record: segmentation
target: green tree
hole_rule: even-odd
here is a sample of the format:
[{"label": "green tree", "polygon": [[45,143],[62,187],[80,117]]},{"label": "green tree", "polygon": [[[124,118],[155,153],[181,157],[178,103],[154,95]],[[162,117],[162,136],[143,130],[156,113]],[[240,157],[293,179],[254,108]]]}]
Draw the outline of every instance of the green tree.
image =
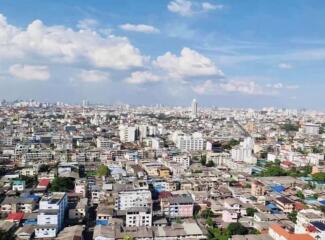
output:
[{"label": "green tree", "polygon": [[96,175],[100,177],[104,176],[106,177],[110,175],[110,171],[108,167],[105,165],[103,164],[99,166],[96,172]]},{"label": "green tree", "polygon": [[205,166],[207,162],[205,161],[207,161],[206,156],[207,155],[202,155],[200,161],[201,165],[204,166]]},{"label": "green tree", "polygon": [[208,227],[208,239],[211,240],[228,240],[229,238],[229,236],[226,231],[222,231],[221,229],[217,228],[210,227],[209,229]]},{"label": "green tree", "polygon": [[181,218],[176,218],[175,221],[176,224],[182,224],[182,222]]},{"label": "green tree", "polygon": [[48,165],[42,164],[41,166],[40,164],[39,171],[40,172],[47,172],[51,169],[50,168]]},{"label": "green tree", "polygon": [[324,207],[323,205],[319,207],[319,210],[323,212],[325,215],[325,205]]},{"label": "green tree", "polygon": [[229,236],[238,235],[244,235],[248,234],[249,230],[249,229],[245,227],[240,223],[230,223],[227,228],[227,232]]},{"label": "green tree", "polygon": [[134,240],[134,237],[129,234],[125,234],[123,237],[123,240]]},{"label": "green tree", "polygon": [[207,162],[209,163],[206,164],[206,167],[214,167],[215,165],[213,161],[211,160]]},{"label": "green tree", "polygon": [[325,173],[323,172],[318,172],[320,173],[316,173],[312,175],[312,179],[315,181],[317,181],[321,182],[325,181]]},{"label": "green tree", "polygon": [[247,216],[249,216],[253,217],[256,212],[259,212],[254,208],[247,208],[246,211]]},{"label": "green tree", "polygon": [[214,223],[211,217],[208,217],[206,220],[206,224],[210,226],[213,226],[214,224]]},{"label": "green tree", "polygon": [[280,127],[287,132],[298,131],[299,127],[298,125],[290,122],[284,124]]},{"label": "green tree", "polygon": [[224,149],[229,150],[235,146],[240,144],[240,141],[239,141],[235,139],[231,139],[230,141],[226,143],[223,147]]},{"label": "green tree", "polygon": [[286,176],[287,174],[287,172],[279,166],[275,165],[271,165],[273,166],[268,167],[261,172],[260,175],[261,176],[265,177],[274,176]]},{"label": "green tree", "polygon": [[0,230],[0,240],[13,240],[15,239],[12,233],[13,232],[6,232],[2,230]]},{"label": "green tree", "polygon": [[297,191],[296,196],[301,199],[305,199],[305,197],[302,191]]},{"label": "green tree", "polygon": [[21,180],[24,180],[26,184],[27,189],[28,188],[31,188],[35,185],[37,184],[37,176],[21,176]]},{"label": "green tree", "polygon": [[205,219],[206,219],[213,216],[213,213],[210,208],[208,208],[204,210],[201,212],[201,217]]},{"label": "green tree", "polygon": [[74,189],[74,180],[72,178],[64,177],[55,177],[51,184],[50,191],[57,192],[66,192],[70,191]]},{"label": "green tree", "polygon": [[295,223],[296,223],[297,217],[297,211],[292,211],[292,212],[288,214],[288,216],[289,220],[290,220]]}]

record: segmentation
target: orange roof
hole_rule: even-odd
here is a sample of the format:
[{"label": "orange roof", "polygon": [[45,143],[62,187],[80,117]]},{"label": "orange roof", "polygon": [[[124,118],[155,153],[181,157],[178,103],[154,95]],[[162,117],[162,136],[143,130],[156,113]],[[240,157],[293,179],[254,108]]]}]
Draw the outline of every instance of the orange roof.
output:
[{"label": "orange roof", "polygon": [[291,233],[287,231],[282,227],[278,224],[274,224],[270,226],[271,229],[288,240],[316,240],[308,234],[297,234]]},{"label": "orange roof", "polygon": [[303,210],[304,209],[304,205],[303,204],[299,202],[295,202],[295,205],[294,206],[296,210]]}]

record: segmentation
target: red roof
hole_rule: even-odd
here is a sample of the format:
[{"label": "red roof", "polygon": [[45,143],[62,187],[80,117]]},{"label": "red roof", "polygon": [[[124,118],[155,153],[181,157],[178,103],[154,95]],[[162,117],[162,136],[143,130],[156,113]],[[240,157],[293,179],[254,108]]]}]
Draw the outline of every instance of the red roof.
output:
[{"label": "red roof", "polygon": [[171,197],[169,196],[172,196],[172,193],[167,191],[162,191],[164,192],[160,192],[159,195],[159,199]]},{"label": "red roof", "polygon": [[296,165],[292,162],[287,160],[282,162],[281,161],[281,165],[290,166],[294,166]]},{"label": "red roof", "polygon": [[7,219],[7,220],[20,221],[23,219],[24,215],[24,213],[22,212],[12,212],[14,213],[9,213]]},{"label": "red roof", "polygon": [[304,205],[303,204],[299,202],[295,202],[294,206],[296,210],[303,210],[304,209]]},{"label": "red roof", "polygon": [[308,225],[306,229],[307,231],[313,233],[317,231],[316,227],[312,225]]},{"label": "red roof", "polygon": [[38,186],[47,187],[49,185],[50,181],[49,179],[42,179],[40,180],[39,181]]}]

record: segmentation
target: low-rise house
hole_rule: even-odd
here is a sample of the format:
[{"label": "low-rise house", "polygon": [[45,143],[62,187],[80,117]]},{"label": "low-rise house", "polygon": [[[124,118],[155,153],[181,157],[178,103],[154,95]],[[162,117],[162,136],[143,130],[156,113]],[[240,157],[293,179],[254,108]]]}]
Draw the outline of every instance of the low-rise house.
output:
[{"label": "low-rise house", "polygon": [[266,191],[266,187],[265,186],[262,182],[258,181],[253,181],[251,185],[251,194],[255,197],[264,196]]},{"label": "low-rise house", "polygon": [[40,179],[36,188],[38,190],[42,190],[44,191],[48,189],[50,183],[50,179],[42,178],[44,179]]},{"label": "low-rise house", "polygon": [[278,208],[285,213],[289,213],[293,211],[294,209],[294,202],[288,198],[286,197],[279,197],[275,199],[275,203]]},{"label": "low-rise house", "polygon": [[106,226],[100,225],[96,225],[94,231],[93,240],[120,240],[124,239],[129,236],[135,239],[157,240],[178,239],[192,239],[203,240],[207,239],[207,232],[203,229],[193,220],[189,220],[180,224],[175,224],[171,226],[144,227],[123,227],[119,225],[112,225]]},{"label": "low-rise house", "polygon": [[12,185],[12,190],[14,191],[18,191],[20,192],[25,190],[26,182],[23,180],[17,179],[19,180],[13,180]]},{"label": "low-rise house", "polygon": [[103,205],[99,205],[97,209],[96,225],[109,225],[111,222],[113,215],[114,211],[112,207],[110,207]]},{"label": "low-rise house", "polygon": [[9,213],[6,219],[6,221],[8,221],[16,223],[18,225],[22,222],[24,215],[24,213],[22,212],[11,212],[13,213]]},{"label": "low-rise house", "polygon": [[26,225],[24,226],[19,228],[15,233],[16,239],[19,240],[28,240],[33,238],[34,236],[34,234],[35,226],[31,225]]},{"label": "low-rise house", "polygon": [[28,176],[32,177],[36,175],[37,175],[37,169],[36,169],[33,167],[26,167],[28,168],[23,168],[20,172],[21,175],[24,176]]},{"label": "low-rise house", "polygon": [[79,179],[75,181],[75,187],[74,189],[75,193],[79,194],[82,198],[86,197],[87,191],[87,181],[84,179]]},{"label": "low-rise house", "polygon": [[160,201],[161,206],[161,210],[165,216],[172,218],[185,218],[192,217],[193,215],[194,206],[194,202],[192,198],[189,194],[183,194],[181,195],[173,195],[169,197],[165,198],[162,198]]},{"label": "low-rise house", "polygon": [[84,198],[80,199],[75,207],[69,209],[69,219],[76,220],[83,220],[85,218],[87,210],[87,203],[88,199],[87,198]]},{"label": "low-rise house", "polygon": [[6,213],[15,212],[19,212],[30,213],[35,209],[36,203],[35,199],[31,198],[25,198],[21,197],[19,198],[11,197],[7,197],[2,201],[1,206],[1,211]]},{"label": "low-rise house", "polygon": [[234,198],[224,199],[224,209],[222,212],[222,220],[227,223],[236,222],[238,221],[240,217],[246,215],[246,208],[244,208],[242,203],[237,199]]},{"label": "low-rise house", "polygon": [[275,240],[315,240],[313,237],[308,234],[298,234],[292,233],[283,228],[282,226],[278,224],[273,224],[275,225],[271,225],[268,232],[271,237]]},{"label": "low-rise house", "polygon": [[325,218],[324,214],[320,211],[312,209],[306,209],[298,212],[297,216],[297,220],[295,226],[295,233],[308,233],[315,236],[318,234],[319,235],[324,234],[325,229],[324,227],[325,222]]},{"label": "low-rise house", "polygon": [[78,225],[74,225],[76,226],[65,227],[58,235],[55,239],[56,240],[83,240],[84,238],[83,236],[84,226]]}]

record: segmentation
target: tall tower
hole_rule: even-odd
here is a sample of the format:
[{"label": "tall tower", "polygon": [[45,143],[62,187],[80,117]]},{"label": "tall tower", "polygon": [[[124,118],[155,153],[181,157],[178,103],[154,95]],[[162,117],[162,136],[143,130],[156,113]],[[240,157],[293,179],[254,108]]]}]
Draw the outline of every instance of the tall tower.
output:
[{"label": "tall tower", "polygon": [[193,118],[197,118],[197,109],[198,105],[196,99],[193,99],[191,107],[192,108],[191,111],[191,117]]}]

